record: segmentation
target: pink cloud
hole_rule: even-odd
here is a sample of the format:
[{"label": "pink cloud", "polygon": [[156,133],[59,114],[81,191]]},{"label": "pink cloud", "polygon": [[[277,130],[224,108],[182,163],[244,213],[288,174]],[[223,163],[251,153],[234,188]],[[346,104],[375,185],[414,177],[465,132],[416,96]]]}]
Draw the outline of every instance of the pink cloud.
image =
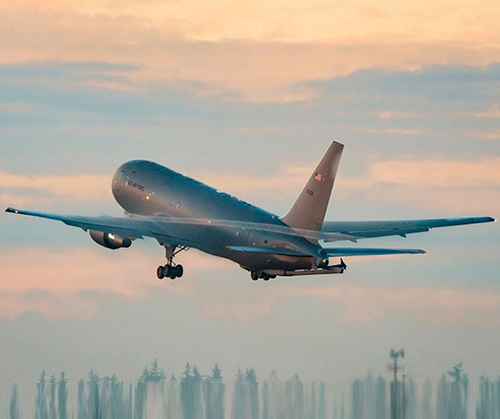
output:
[{"label": "pink cloud", "polygon": [[470,132],[469,135],[470,137],[474,138],[492,140],[500,140],[500,130],[492,130],[490,131],[478,131]]},{"label": "pink cloud", "polygon": [[473,113],[472,116],[473,116],[480,119],[500,119],[500,104],[495,104],[493,105],[492,105],[485,111]]},{"label": "pink cloud", "polygon": [[[500,211],[500,195],[497,190],[500,186],[500,157],[486,157],[476,160],[410,160],[378,161],[371,163],[367,170],[356,177],[349,177],[344,175],[341,168],[334,189],[334,196],[345,197],[347,193],[358,196],[361,201],[404,204],[413,207],[446,211],[454,213],[475,212],[495,213]],[[274,200],[279,199],[293,202],[304,185],[305,181],[314,169],[316,161],[307,166],[299,166],[283,167],[275,173],[262,175],[254,175],[215,173],[204,172],[198,176],[202,181],[242,198],[251,200],[260,199]]]},{"label": "pink cloud", "polygon": [[446,160],[423,160],[419,161],[403,160],[377,162],[372,164],[367,180],[372,183],[416,184],[437,187],[454,187],[489,186],[500,186],[500,157],[486,157],[479,160],[464,160],[460,161]]},{"label": "pink cloud", "polygon": [[[50,197],[56,197],[61,202],[88,202],[92,203],[112,199],[111,186],[112,174],[108,175],[93,175],[89,174],[75,175],[21,175],[0,171],[0,187],[9,191],[1,193],[5,200],[13,205],[30,203],[32,201],[43,203],[50,200]],[[21,192],[32,189],[38,190],[50,196],[39,199],[31,198]]]},{"label": "pink cloud", "polygon": [[[342,126],[338,125],[340,126],[336,126],[336,129],[344,131],[352,131],[370,133],[379,133],[393,135],[416,136],[424,134],[424,131],[419,129],[404,129],[395,127],[383,128],[358,127]],[[383,113],[384,116],[379,116],[384,119],[395,117],[393,115],[389,116],[387,113]]]},{"label": "pink cloud", "polygon": [[[164,261],[161,249],[153,256],[137,249],[131,249],[112,251],[98,248],[91,250],[76,247],[60,251],[55,251],[34,247],[24,248],[3,248],[0,254],[1,277],[0,284],[0,318],[11,319],[26,311],[36,311],[52,319],[65,318],[91,318],[99,308],[100,303],[85,295],[89,291],[106,292],[125,299],[147,298],[160,287],[169,287],[175,294],[187,296],[195,292],[196,283],[188,280],[179,280],[174,283],[158,281],[155,274],[155,267]],[[186,269],[190,276],[197,273],[234,267],[232,263],[192,251],[189,256],[189,264]],[[180,255],[178,262],[182,261]]]}]

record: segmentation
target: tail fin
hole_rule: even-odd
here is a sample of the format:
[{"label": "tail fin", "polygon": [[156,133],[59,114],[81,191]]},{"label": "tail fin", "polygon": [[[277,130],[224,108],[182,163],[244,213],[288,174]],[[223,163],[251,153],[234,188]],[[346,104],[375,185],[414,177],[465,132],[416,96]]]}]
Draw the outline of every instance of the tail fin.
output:
[{"label": "tail fin", "polygon": [[317,233],[317,238],[312,238],[308,237],[309,240],[316,243],[319,238],[327,208],[330,198],[342,152],[344,146],[334,141],[330,146],[308,181],[300,195],[287,215],[282,218],[282,222],[295,229],[299,229],[310,230]]}]

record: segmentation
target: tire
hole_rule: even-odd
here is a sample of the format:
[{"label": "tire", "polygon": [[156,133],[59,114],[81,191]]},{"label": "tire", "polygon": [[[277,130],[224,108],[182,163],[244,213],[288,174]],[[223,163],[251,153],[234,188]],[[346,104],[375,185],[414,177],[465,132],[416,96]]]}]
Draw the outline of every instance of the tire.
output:
[{"label": "tire", "polygon": [[164,279],[165,275],[164,274],[164,268],[163,266],[159,266],[157,269],[157,278],[160,280]]},{"label": "tire", "polygon": [[259,276],[257,272],[255,271],[251,271],[251,279],[255,281],[259,279]]},{"label": "tire", "polygon": [[175,272],[174,270],[176,277],[178,277],[179,278],[183,276],[183,266],[181,265],[177,265],[175,268]]},{"label": "tire", "polygon": [[163,269],[164,275],[165,277],[169,277],[170,276],[172,272],[172,268],[171,265],[164,265]]}]

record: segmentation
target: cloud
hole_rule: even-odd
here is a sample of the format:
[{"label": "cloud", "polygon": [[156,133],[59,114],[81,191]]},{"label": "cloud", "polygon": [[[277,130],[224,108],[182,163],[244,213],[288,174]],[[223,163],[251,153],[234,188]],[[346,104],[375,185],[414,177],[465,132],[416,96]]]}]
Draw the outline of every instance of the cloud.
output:
[{"label": "cloud", "polygon": [[488,291],[469,291],[452,288],[424,287],[403,288],[399,289],[365,286],[337,283],[337,284],[325,287],[309,288],[288,288],[283,294],[300,298],[307,297],[325,301],[329,304],[334,304],[341,308],[341,321],[346,323],[355,322],[371,323],[381,318],[403,312],[415,315],[433,325],[472,326],[490,324],[499,324],[500,314],[500,293]]},{"label": "cloud", "polygon": [[[0,319],[13,319],[25,311],[35,311],[51,319],[91,319],[103,304],[100,294],[113,295],[118,298],[129,299],[146,298],[161,289],[169,286],[170,281],[161,282],[156,279],[155,268],[162,260],[161,255],[151,256],[137,249],[131,249],[112,251],[104,249],[89,250],[77,247],[56,251],[33,247],[12,248],[4,247],[0,253],[0,264],[2,271],[0,286]],[[231,263],[196,252],[190,252],[189,263],[189,275],[232,267]],[[178,279],[168,290],[180,295],[190,295],[195,291],[196,283]]]},{"label": "cloud", "polygon": [[279,173],[263,175],[248,175],[236,173],[232,174],[221,172],[202,172],[199,177],[200,180],[207,184],[239,197],[247,199],[265,196],[275,199],[289,198],[291,194],[295,195],[295,191],[299,192],[301,187],[297,188],[298,185],[303,186],[313,170],[305,167],[286,167]]},{"label": "cloud", "polygon": [[[487,213],[500,210],[500,170],[500,157],[484,157],[476,160],[444,160],[439,158],[426,160],[396,159],[392,161],[378,161],[370,163],[367,168],[357,176],[347,176],[340,170],[333,192],[344,195],[354,193],[364,200],[370,202],[406,204],[410,206],[428,209],[437,209],[462,213],[466,211],[483,211]],[[204,172],[201,177],[204,182],[235,195],[247,199],[293,199],[300,191],[316,165],[312,162],[310,166],[294,166],[282,168],[278,173],[263,175],[250,175]]]},{"label": "cloud", "polygon": [[424,134],[424,131],[419,129],[406,129],[394,127],[384,128],[357,127],[354,127],[338,125],[334,128],[341,131],[352,131],[368,133],[373,133],[394,135],[407,136],[416,136]]},{"label": "cloud", "polygon": [[[167,22],[178,35],[192,40],[219,41],[226,39],[274,40],[288,42],[341,41],[375,38],[388,41],[398,41],[402,39],[414,39],[429,41],[440,39],[460,41],[494,43],[499,33],[495,18],[500,12],[500,7],[490,3],[487,8],[477,8],[472,0],[462,2],[459,8],[450,0],[433,1],[425,0],[417,5],[401,4],[375,4],[370,0],[357,0],[348,4],[338,1],[326,3],[320,0],[306,1],[275,1],[271,4],[262,0],[252,2],[219,0],[209,3],[198,0],[183,2],[143,1],[118,3],[110,1],[76,2],[73,7],[76,12],[92,16],[108,15],[114,17],[133,16],[142,19],[159,30],[164,30]],[[46,2],[38,2],[46,7]]]},{"label": "cloud", "polygon": [[263,127],[243,128],[239,128],[236,130],[238,134],[243,134],[266,133],[276,133],[282,131],[283,131],[283,127],[275,126],[269,126],[267,127]]},{"label": "cloud", "polygon": [[472,132],[468,135],[473,138],[483,139],[492,140],[500,140],[500,129],[496,130],[488,131],[478,131]]},{"label": "cloud", "polygon": [[481,119],[500,119],[500,105],[498,104],[494,104],[490,106],[489,106],[487,110],[485,111],[477,112],[472,114],[473,117]]},{"label": "cloud", "polygon": [[15,113],[19,113],[24,112],[30,109],[30,105],[28,103],[24,102],[8,102],[4,103],[0,103],[0,112]]},{"label": "cloud", "polygon": [[[493,186],[500,187],[500,157],[486,157],[475,161],[471,160],[454,161],[437,159],[433,160],[399,160],[375,162],[370,166],[365,185],[362,179],[359,184],[362,188],[378,183],[404,184],[435,187],[462,187]],[[356,185],[357,180],[348,184],[351,188]]]},{"label": "cloud", "polygon": [[108,89],[141,90],[159,83],[184,90],[196,88],[192,92],[201,97],[214,96],[230,100],[287,103],[315,98],[314,92],[300,84],[309,80],[323,80],[372,67],[390,69],[415,70],[427,65],[462,64],[476,66],[486,66],[500,59],[498,44],[498,7],[485,12],[471,3],[470,7],[456,8],[446,1],[417,8],[411,5],[389,6],[377,5],[378,11],[373,18],[373,3],[361,0],[354,5],[314,3],[310,4],[258,4],[218,2],[209,5],[197,1],[185,2],[120,2],[120,5],[100,2],[10,2],[0,7],[0,47],[4,52],[0,61],[4,64],[37,63],[56,61],[83,62],[102,61],[129,65],[137,69],[123,73],[125,80],[120,82],[92,81],[92,85]]},{"label": "cloud", "polygon": [[366,172],[357,177],[341,178],[338,184],[341,191],[361,193],[365,200],[372,203],[401,204],[414,207],[460,214],[472,213],[496,214],[500,209],[500,170],[500,157],[484,157],[476,160],[450,160],[434,159],[424,160],[396,159],[392,161],[385,161],[373,162]]},{"label": "cloud", "polygon": [[401,119],[414,118],[418,118],[422,117],[422,114],[420,114],[413,112],[404,112],[396,111],[386,110],[378,113],[378,117],[381,119],[390,119],[397,118]]},{"label": "cloud", "polygon": [[[101,201],[109,200],[111,193],[111,176],[107,175],[90,175],[86,174],[78,175],[20,175],[7,172],[0,172],[0,195],[5,202],[8,202],[12,205],[28,205],[35,204],[45,206],[55,202],[53,198],[57,197],[57,202],[76,202],[93,203]],[[39,197],[40,193],[45,194],[45,196]]]}]

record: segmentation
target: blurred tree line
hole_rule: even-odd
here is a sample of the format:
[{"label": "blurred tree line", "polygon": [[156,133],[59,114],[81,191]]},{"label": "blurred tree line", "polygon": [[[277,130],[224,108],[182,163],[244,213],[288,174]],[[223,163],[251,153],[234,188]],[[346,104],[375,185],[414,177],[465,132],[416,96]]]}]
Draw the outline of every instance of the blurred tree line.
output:
[{"label": "blurred tree line", "polygon": [[[68,380],[64,372],[57,378],[53,375],[49,378],[44,369],[37,383],[32,412],[35,419],[64,419],[68,418],[85,419],[148,419],[152,418],[181,419],[311,419],[339,418],[344,419],[384,419],[389,417],[390,395],[390,382],[381,376],[374,378],[371,374],[339,387],[328,386],[323,383],[303,383],[297,373],[284,383],[273,370],[268,379],[259,382],[254,368],[238,369],[233,381],[231,399],[226,401],[226,387],[220,367],[216,364],[208,375],[202,375],[196,366],[187,363],[179,379],[173,375],[168,378],[155,359],[150,366],[146,366],[135,384],[126,384],[114,375],[101,377],[92,369],[86,379],[79,380],[69,392]],[[398,384],[402,387],[404,404],[398,415],[405,419],[500,419],[500,378],[495,382],[483,376],[472,393],[469,380],[461,364],[457,364],[435,384],[428,380],[418,385],[410,378]],[[18,384],[12,384],[7,417],[14,419],[29,417],[23,412]],[[475,406],[471,404],[471,394],[474,395]]]}]

